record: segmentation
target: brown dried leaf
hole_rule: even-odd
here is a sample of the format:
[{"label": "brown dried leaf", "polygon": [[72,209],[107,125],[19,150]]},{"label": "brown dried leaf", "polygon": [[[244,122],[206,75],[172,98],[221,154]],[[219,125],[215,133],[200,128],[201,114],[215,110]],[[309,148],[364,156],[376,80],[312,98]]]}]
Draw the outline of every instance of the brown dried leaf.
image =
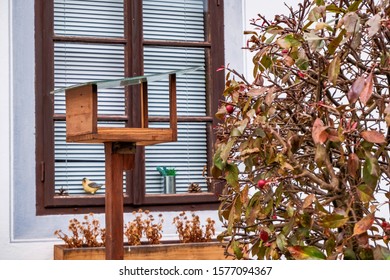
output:
[{"label": "brown dried leaf", "polygon": [[340,72],[340,57],[338,56],[336,56],[332,61],[329,66],[328,71],[328,79],[333,83],[331,84],[336,85],[338,76]]},{"label": "brown dried leaf", "polygon": [[366,24],[368,27],[368,35],[369,37],[373,37],[380,29],[381,25],[381,21],[382,19],[379,13],[378,13],[367,21]]},{"label": "brown dried leaf", "polygon": [[369,229],[370,229],[373,223],[375,218],[373,214],[371,213],[361,219],[360,221],[355,224],[354,229],[353,236],[355,236],[364,233]]},{"label": "brown dried leaf", "polygon": [[326,148],[322,145],[320,144],[315,145],[317,146],[315,154],[315,161],[318,167],[321,168],[323,165],[325,161],[326,155],[327,157],[327,152]]},{"label": "brown dried leaf", "polygon": [[253,88],[248,91],[247,95],[250,97],[256,97],[264,94],[267,90],[267,88],[265,87],[262,87],[258,88]]},{"label": "brown dried leaf", "polygon": [[353,178],[357,178],[358,174],[358,170],[360,169],[360,160],[356,153],[351,153],[349,156],[348,161],[348,165],[347,167],[349,175],[353,177]]},{"label": "brown dried leaf", "polygon": [[303,209],[307,208],[312,205],[312,203],[315,201],[316,197],[315,199],[315,194],[311,194],[307,196],[304,201],[302,207]]},{"label": "brown dried leaf", "polygon": [[328,136],[328,134],[326,130],[329,127],[324,125],[321,119],[317,118],[313,124],[312,133],[313,140],[315,144],[322,144],[327,140]]},{"label": "brown dried leaf", "polygon": [[273,92],[269,91],[266,96],[265,99],[265,101],[266,105],[271,106],[275,98],[275,96]]},{"label": "brown dried leaf", "polygon": [[370,98],[371,98],[373,91],[373,71],[371,71],[367,78],[365,80],[365,84],[363,89],[359,96],[359,98],[363,105],[366,105]]},{"label": "brown dried leaf", "polygon": [[386,142],[385,137],[383,134],[377,131],[372,130],[370,131],[365,131],[361,132],[361,135],[367,142],[381,144]]},{"label": "brown dried leaf", "polygon": [[360,29],[360,18],[357,13],[353,12],[349,12],[342,18],[344,26],[347,31],[348,34],[352,34],[357,33]]},{"label": "brown dried leaf", "polygon": [[284,57],[284,63],[288,66],[290,67],[294,65],[295,63],[294,59],[291,57],[287,55],[285,56]]}]

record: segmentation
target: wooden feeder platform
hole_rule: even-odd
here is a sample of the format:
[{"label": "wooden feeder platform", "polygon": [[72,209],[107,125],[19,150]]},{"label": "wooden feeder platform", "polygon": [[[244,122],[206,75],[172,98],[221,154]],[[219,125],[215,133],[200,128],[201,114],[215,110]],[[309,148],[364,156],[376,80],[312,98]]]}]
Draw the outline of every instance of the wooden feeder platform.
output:
[{"label": "wooden feeder platform", "polygon": [[[106,259],[116,259],[120,260],[124,259],[123,239],[123,171],[132,170],[135,164],[135,152],[136,146],[145,146],[168,142],[177,142],[177,110],[176,87],[176,76],[202,69],[204,67],[196,67],[154,75],[135,77],[113,80],[93,81],[53,91],[53,95],[65,91],[66,109],[66,141],[81,143],[103,143],[105,148],[105,175],[106,179],[105,210],[106,232],[106,246],[105,255]],[[128,128],[98,127],[97,104],[98,89],[128,86],[141,85],[141,128]],[[169,77],[169,128],[148,128],[148,82],[157,81]]]}]

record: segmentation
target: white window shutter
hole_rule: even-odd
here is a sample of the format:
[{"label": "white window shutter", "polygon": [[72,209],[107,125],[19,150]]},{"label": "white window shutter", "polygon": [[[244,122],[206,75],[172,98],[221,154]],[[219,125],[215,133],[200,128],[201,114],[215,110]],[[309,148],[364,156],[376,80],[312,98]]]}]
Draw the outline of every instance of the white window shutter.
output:
[{"label": "white window shutter", "polygon": [[[173,143],[167,143],[146,147],[145,157],[146,165],[146,193],[163,193],[162,177],[156,169],[157,166],[173,167],[177,170],[176,181],[176,188],[179,193],[187,192],[189,184],[196,183],[200,185],[204,191],[207,190],[206,181],[202,174],[204,168],[207,164],[207,135],[205,122],[194,122],[190,123],[178,123],[178,141]],[[157,0],[143,0],[143,16],[144,36],[145,40],[157,41],[161,40],[184,41],[205,41],[204,23],[205,5],[207,1],[199,0],[175,0],[171,1]],[[145,74],[152,74],[160,72],[200,66],[205,66],[205,48],[145,46],[144,51],[144,68]],[[178,116],[195,117],[201,117],[206,116],[206,75],[204,70],[177,77],[177,98]],[[169,112],[167,81],[150,84],[148,89],[149,97],[149,116],[168,116]],[[153,126],[162,127],[164,123],[154,123]]]},{"label": "white window shutter", "polygon": [[[177,171],[177,192],[186,192],[189,184],[193,182],[200,184],[202,188],[206,190],[205,180],[202,176],[202,171],[207,162],[207,135],[205,122],[180,122],[178,126],[178,142],[146,147],[146,193],[162,193],[162,180],[156,169],[157,166],[175,167]],[[54,78],[55,88],[60,88],[88,81],[120,78],[124,77],[124,46],[119,44],[103,44],[56,42],[54,48]],[[54,30],[56,36],[86,36],[124,38],[124,0],[54,0]],[[143,0],[144,40],[204,41],[204,24],[205,0]],[[65,121],[56,120],[54,125],[55,135],[55,190],[63,188],[70,194],[83,194],[81,183],[82,177],[89,177],[97,182],[104,183],[104,145],[65,143]],[[150,45],[144,47],[144,74],[152,74],[198,66],[205,66],[205,48],[175,47],[159,47]],[[205,70],[177,77],[178,116],[202,117],[206,115],[206,83]],[[123,88],[99,90],[98,101],[98,115],[120,116],[125,114],[125,97]],[[169,116],[168,95],[168,81],[153,82],[148,86],[149,100],[149,116]],[[56,114],[65,114],[65,95],[55,95],[54,110]],[[125,126],[124,122],[117,121],[103,124],[107,126]],[[162,127],[167,123],[150,123],[150,127]]]}]

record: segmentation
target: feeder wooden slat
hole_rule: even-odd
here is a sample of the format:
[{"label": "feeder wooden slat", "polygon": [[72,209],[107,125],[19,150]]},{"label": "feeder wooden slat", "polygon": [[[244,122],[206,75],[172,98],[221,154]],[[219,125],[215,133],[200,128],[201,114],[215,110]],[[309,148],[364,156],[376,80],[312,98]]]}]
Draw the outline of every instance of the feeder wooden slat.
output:
[{"label": "feeder wooden slat", "polygon": [[98,127],[97,133],[90,133],[81,135],[77,135],[67,136],[67,142],[92,143],[119,142],[130,142],[134,143],[138,146],[152,145],[154,144],[174,141],[175,137],[172,129],[142,128],[122,128],[102,127]]}]

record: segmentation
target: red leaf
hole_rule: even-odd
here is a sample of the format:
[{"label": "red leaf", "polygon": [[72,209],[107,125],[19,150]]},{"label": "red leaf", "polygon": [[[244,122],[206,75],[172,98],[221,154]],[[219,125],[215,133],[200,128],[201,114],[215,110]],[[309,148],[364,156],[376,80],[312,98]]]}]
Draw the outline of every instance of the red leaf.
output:
[{"label": "red leaf", "polygon": [[348,93],[347,92],[347,97],[350,103],[354,103],[357,101],[365,86],[365,81],[366,79],[362,76],[361,76],[355,80],[352,85]]},{"label": "red leaf", "polygon": [[314,123],[313,125],[312,132],[312,136],[315,144],[323,144],[327,139],[329,134],[328,134],[326,130],[329,127],[324,125],[321,119],[317,118]]},{"label": "red leaf", "polygon": [[361,135],[367,142],[381,144],[386,142],[385,136],[381,133],[377,131],[371,130],[373,131],[365,131],[361,132]]}]

